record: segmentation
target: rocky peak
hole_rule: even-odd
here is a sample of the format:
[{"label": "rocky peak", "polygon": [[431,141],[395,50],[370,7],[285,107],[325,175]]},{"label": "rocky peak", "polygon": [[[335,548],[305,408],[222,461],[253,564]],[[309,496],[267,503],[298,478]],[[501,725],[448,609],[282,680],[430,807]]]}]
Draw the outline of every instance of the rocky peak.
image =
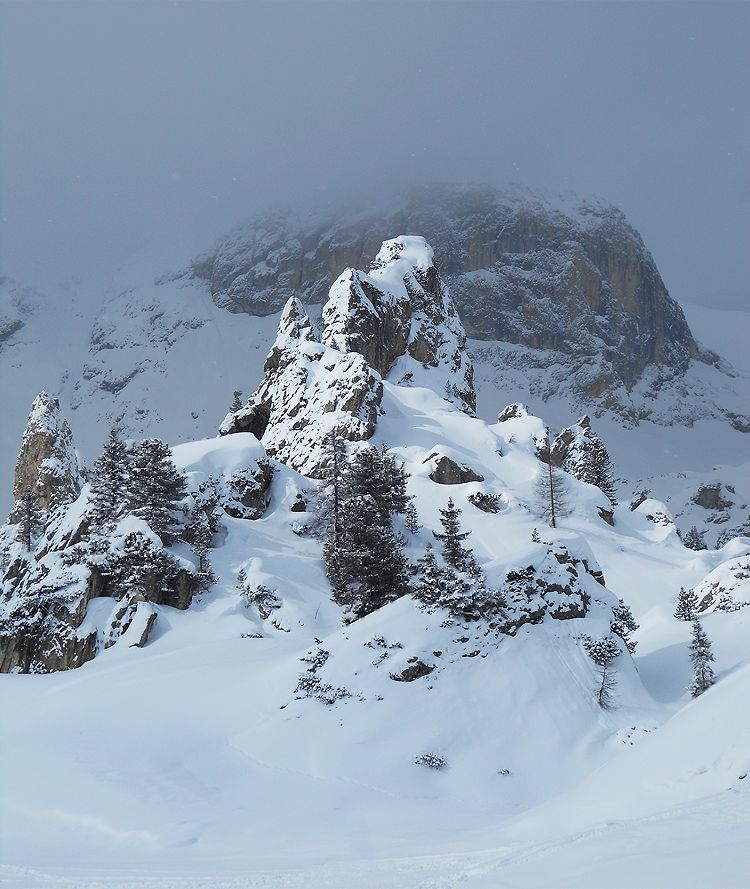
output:
[{"label": "rocky peak", "polygon": [[[23,435],[22,446],[15,466],[13,496],[18,502],[31,490],[37,507],[47,514],[63,502],[74,500],[80,492],[82,483],[81,473],[70,427],[61,414],[59,402],[42,391],[34,400],[26,428]],[[9,521],[18,521],[18,510],[14,509]]]},{"label": "rocky peak", "polygon": [[466,336],[454,306],[435,266],[433,250],[423,237],[401,236],[384,242],[367,273],[348,268],[334,283],[323,311],[323,343],[339,350],[359,352],[381,376],[387,376],[399,360],[398,376],[401,380],[422,382],[418,367],[436,369],[443,374],[439,384],[432,373],[428,385],[441,391],[450,386],[452,395],[458,397],[470,411],[476,409],[472,365],[465,351]]},{"label": "rocky peak", "polygon": [[432,249],[422,237],[404,236],[384,242],[368,273],[348,268],[334,283],[323,311],[321,343],[315,340],[312,324],[299,299],[291,296],[282,313],[276,339],[264,365],[265,378],[243,408],[226,416],[219,433],[251,432],[262,439],[268,453],[308,475],[318,475],[325,464],[321,444],[333,429],[346,441],[368,440],[374,432],[383,391],[381,378],[389,374],[399,383],[428,386],[456,401],[463,409],[473,411],[475,403],[471,363],[465,352],[465,334],[434,264]]}]

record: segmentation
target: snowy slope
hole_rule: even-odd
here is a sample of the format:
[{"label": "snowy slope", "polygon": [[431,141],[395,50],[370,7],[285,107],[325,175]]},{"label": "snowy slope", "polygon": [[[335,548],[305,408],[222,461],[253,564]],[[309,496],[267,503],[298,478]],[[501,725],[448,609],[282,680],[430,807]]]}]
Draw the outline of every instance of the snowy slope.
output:
[{"label": "snowy slope", "polygon": [[[572,488],[576,511],[557,532],[542,526],[528,509],[539,464],[532,450],[543,421],[528,416],[489,426],[458,411],[432,391],[387,384],[375,444],[388,441],[406,462],[423,529],[409,547],[423,549],[449,494],[460,504],[475,553],[492,584],[556,542],[595,555],[611,591],[630,602],[641,625],[635,663],[618,656],[618,709],[604,713],[592,698],[596,670],[576,638],[583,632],[606,633],[610,624],[597,618],[546,622],[503,637],[423,611],[408,596],[346,627],[322,572],[319,542],[292,532],[302,516],[290,510],[298,491],[313,484],[285,466],[277,467],[268,511],[256,522],[226,517],[226,536],[211,558],[221,582],[184,613],[158,605],[156,628],[145,649],[128,647],[125,638],[76,671],[47,675],[0,675],[2,875],[8,885],[134,886],[227,887],[251,886],[382,887],[601,885],[603,865],[611,886],[692,886],[720,867],[723,887],[742,887],[750,860],[741,838],[750,825],[745,784],[749,724],[736,705],[748,692],[748,612],[718,613],[704,618],[717,654],[718,685],[694,702],[686,694],[688,625],[670,617],[678,588],[696,583],[725,557],[750,553],[750,540],[732,543],[731,553],[694,553],[682,547],[673,526],[652,521],[649,509],[618,506],[614,529],[598,518],[601,491],[578,483]],[[244,435],[177,446],[174,457],[196,483],[207,474],[234,470]],[[283,601],[272,622],[244,606],[233,584],[241,566],[257,581],[271,584]],[[429,454],[446,451],[483,474],[485,481],[445,487],[429,480]],[[345,689],[331,706],[294,692],[320,648],[329,654],[317,672],[332,690]],[[435,667],[432,674],[410,683],[390,679],[418,655]],[[466,497],[479,489],[497,494],[504,508],[492,516],[473,507]],[[435,771],[413,761],[424,752],[445,756],[447,767]],[[648,832],[657,823],[667,854]]]}]

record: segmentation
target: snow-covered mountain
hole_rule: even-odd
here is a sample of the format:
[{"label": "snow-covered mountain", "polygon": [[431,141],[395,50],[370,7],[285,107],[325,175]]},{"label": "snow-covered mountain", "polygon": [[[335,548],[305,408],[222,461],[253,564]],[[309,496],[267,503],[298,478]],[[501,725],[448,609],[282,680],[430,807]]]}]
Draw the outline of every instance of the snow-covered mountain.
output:
[{"label": "snow-covered mountain", "polygon": [[[2,741],[2,877],[10,885],[225,887],[302,885],[311,887],[578,886],[612,886],[707,886],[706,874],[721,872],[721,886],[741,887],[748,871],[748,752],[749,657],[750,537],[737,536],[716,550],[686,549],[664,502],[619,497],[590,468],[609,474],[598,418],[579,421],[551,440],[545,420],[515,402],[487,422],[471,412],[476,367],[430,246],[420,237],[402,236],[385,241],[368,271],[351,268],[334,279],[321,318],[310,318],[294,295],[268,322],[219,310],[208,296],[185,312],[185,300],[204,292],[190,277],[152,285],[161,295],[148,312],[132,292],[118,294],[96,323],[102,361],[70,395],[84,412],[103,381],[124,380],[131,360],[149,360],[119,391],[139,386],[143,397],[169,378],[133,330],[159,336],[168,356],[182,354],[183,386],[194,384],[192,412],[208,411],[221,435],[178,444],[168,456],[156,442],[110,449],[83,486],[63,407],[44,395],[34,405],[17,470],[16,510],[0,535],[3,593],[0,616]],[[716,683],[691,698],[690,623],[673,616],[680,588],[696,591],[695,614],[714,646]],[[227,318],[255,344],[267,322],[265,347],[241,369],[237,357],[203,350],[208,335],[220,339]],[[226,412],[199,399],[214,392],[211,370],[234,370],[249,399]],[[366,591],[402,554],[406,563],[399,592],[376,602]],[[36,520],[40,529],[24,528],[24,491],[54,477]],[[152,436],[164,422],[145,405],[122,414]],[[170,483],[183,512],[160,510],[173,460],[187,484]],[[382,537],[367,542],[360,533],[376,515]],[[336,489],[337,459],[345,462],[349,488]],[[374,568],[368,561],[385,539],[393,548]],[[338,495],[348,504],[339,529],[333,511]],[[549,526],[549,497],[557,504],[557,520]],[[396,495],[403,482],[413,507]]]},{"label": "snow-covered mountain", "polygon": [[0,426],[0,511],[7,514],[13,464],[30,404],[40,389],[59,399],[87,462],[94,459],[113,421],[133,435],[156,434],[175,442],[211,435],[240,388],[246,396],[260,374],[283,305],[291,294],[300,298],[315,323],[326,293],[346,265],[364,269],[395,230],[419,232],[434,244],[436,260],[469,336],[478,414],[490,421],[507,402],[522,401],[559,430],[586,413],[593,415],[622,475],[633,481],[658,472],[710,469],[712,462],[731,465],[745,461],[747,438],[742,432],[750,388],[740,349],[727,353],[733,334],[748,329],[748,315],[697,311],[690,330],[679,307],[669,297],[648,250],[617,210],[596,203],[544,198],[522,191],[498,193],[485,189],[448,188],[415,193],[379,211],[322,214],[300,220],[288,215],[267,216],[227,237],[197,262],[189,253],[139,255],[106,278],[86,278],[43,293],[6,279],[0,285],[0,402],[4,422]]}]

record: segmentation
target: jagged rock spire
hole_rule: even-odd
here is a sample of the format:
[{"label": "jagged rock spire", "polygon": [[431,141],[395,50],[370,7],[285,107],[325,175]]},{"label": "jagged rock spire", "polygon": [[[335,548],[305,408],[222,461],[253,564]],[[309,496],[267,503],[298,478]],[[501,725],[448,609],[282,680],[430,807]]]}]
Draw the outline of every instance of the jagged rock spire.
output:
[{"label": "jagged rock spire", "polygon": [[384,242],[369,272],[347,269],[333,285],[323,311],[321,343],[315,340],[312,324],[298,298],[289,298],[280,320],[277,337],[264,365],[265,379],[244,407],[226,416],[219,433],[250,432],[261,438],[269,453],[302,472],[314,475],[322,468],[322,443],[333,428],[346,441],[368,440],[374,432],[383,392],[381,377],[389,376],[395,383],[429,387],[471,413],[475,407],[472,366],[465,349],[466,338],[460,320],[435,267],[432,249],[422,237],[403,236]]},{"label": "jagged rock spire", "polygon": [[465,349],[466,335],[455,308],[435,266],[432,247],[421,237],[404,235],[384,242],[368,274],[348,268],[331,287],[328,301],[323,310],[323,343],[341,351],[359,352],[382,377],[389,375],[397,382],[410,382],[432,388],[442,394],[446,392],[463,407],[473,411],[476,400],[473,383],[473,368]]},{"label": "jagged rock spire", "polygon": [[219,430],[222,435],[238,432],[250,432],[262,439],[268,453],[304,473],[315,477],[322,470],[325,458],[322,444],[333,429],[344,440],[354,441],[370,439],[375,430],[383,389],[380,377],[359,353],[346,353],[325,346],[314,340],[312,325],[299,300],[291,297],[283,311],[276,339],[264,365],[265,379],[243,408],[227,415]]},{"label": "jagged rock spire", "polygon": [[[15,467],[13,494],[18,503],[31,491],[38,509],[47,514],[62,503],[75,499],[81,491],[82,477],[70,427],[62,415],[58,400],[49,397],[43,390],[35,398],[23,436],[22,445]],[[9,521],[18,522],[18,510],[14,509]]]}]

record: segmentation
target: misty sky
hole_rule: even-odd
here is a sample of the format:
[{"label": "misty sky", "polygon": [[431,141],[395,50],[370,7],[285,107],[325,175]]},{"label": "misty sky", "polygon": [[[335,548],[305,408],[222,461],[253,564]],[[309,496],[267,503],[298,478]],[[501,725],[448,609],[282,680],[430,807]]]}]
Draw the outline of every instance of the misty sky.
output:
[{"label": "misty sky", "polygon": [[311,205],[423,181],[513,182],[601,196],[621,206],[653,252],[671,293],[680,300],[727,307],[750,307],[747,262],[750,247],[750,3],[637,3],[325,2],[180,2],[14,3],[0,2],[0,178],[2,271],[37,284],[116,265],[144,245],[208,246],[227,227],[269,204]]}]

